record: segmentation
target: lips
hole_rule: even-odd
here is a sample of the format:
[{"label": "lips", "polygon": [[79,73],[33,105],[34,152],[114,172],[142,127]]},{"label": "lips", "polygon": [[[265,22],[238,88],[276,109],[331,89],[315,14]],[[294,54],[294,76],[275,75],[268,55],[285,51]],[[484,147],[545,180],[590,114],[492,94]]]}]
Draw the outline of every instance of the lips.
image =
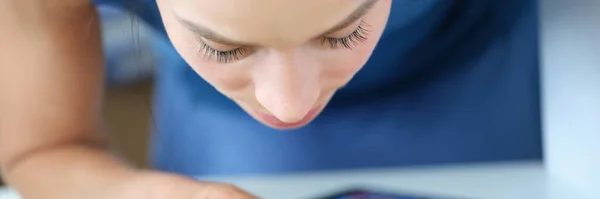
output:
[{"label": "lips", "polygon": [[255,112],[259,119],[271,126],[275,128],[282,129],[290,129],[299,127],[304,125],[308,123],[314,119],[323,108],[324,105],[320,105],[312,109],[300,120],[296,122],[292,123],[287,123],[280,120],[274,116],[273,115],[258,111],[255,111]]}]

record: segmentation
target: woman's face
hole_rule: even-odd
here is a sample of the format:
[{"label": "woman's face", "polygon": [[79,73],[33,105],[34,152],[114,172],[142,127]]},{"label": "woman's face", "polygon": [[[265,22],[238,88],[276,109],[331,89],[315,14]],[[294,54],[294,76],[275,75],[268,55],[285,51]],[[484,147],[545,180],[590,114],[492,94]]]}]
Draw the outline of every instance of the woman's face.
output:
[{"label": "woman's face", "polygon": [[180,54],[197,73],[222,93],[234,101],[251,116],[268,126],[280,129],[288,129],[300,127],[312,121],[322,110],[338,89],[344,86],[367,61],[382,33],[388,17],[392,0],[157,0],[170,39]]}]

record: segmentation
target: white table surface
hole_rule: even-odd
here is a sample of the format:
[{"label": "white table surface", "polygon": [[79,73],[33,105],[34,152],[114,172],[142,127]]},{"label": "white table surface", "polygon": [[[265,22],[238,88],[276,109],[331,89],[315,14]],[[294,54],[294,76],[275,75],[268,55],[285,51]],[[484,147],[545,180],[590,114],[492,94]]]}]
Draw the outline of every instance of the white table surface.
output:
[{"label": "white table surface", "polygon": [[[219,177],[202,178],[202,180],[208,180],[232,183],[263,198],[284,199],[304,199],[312,198],[337,191],[348,187],[363,186],[392,191],[406,191],[434,195],[489,199],[585,199],[590,198],[577,193],[572,189],[549,177],[544,170],[542,163],[538,162],[510,162],[506,163],[494,163],[463,165],[439,166],[404,168],[372,169],[309,173],[302,173],[289,175],[269,176]],[[18,199],[14,193],[5,189],[0,191],[0,199]]]}]

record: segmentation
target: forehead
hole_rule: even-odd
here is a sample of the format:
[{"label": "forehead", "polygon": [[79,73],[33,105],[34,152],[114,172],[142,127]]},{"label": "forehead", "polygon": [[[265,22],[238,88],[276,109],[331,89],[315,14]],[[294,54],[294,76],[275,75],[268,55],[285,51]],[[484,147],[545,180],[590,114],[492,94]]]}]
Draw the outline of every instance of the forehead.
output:
[{"label": "forehead", "polygon": [[363,4],[366,0],[169,0],[173,12],[180,17],[198,24],[224,37],[239,41],[246,41],[250,43],[281,45],[291,44],[305,41],[331,28],[351,14],[356,8]]}]

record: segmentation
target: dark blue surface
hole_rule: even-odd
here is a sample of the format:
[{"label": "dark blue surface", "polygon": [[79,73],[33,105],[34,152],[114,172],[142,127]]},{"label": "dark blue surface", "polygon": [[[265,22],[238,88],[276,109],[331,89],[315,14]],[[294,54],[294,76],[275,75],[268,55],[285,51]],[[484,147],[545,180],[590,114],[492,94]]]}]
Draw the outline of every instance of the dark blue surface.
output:
[{"label": "dark blue surface", "polygon": [[[321,116],[304,128],[291,131],[281,131],[270,129],[253,120],[204,81],[188,67],[172,48],[164,48],[165,63],[159,70],[156,95],[156,132],[153,143],[153,160],[159,169],[190,175],[215,174],[268,173],[381,166],[403,166],[445,163],[537,159],[542,157],[541,143],[538,62],[538,29],[536,0],[481,1],[477,0],[394,0],[390,21],[380,43],[369,61],[345,89],[341,90]],[[137,4],[136,9],[153,27],[163,29],[153,0]]]},{"label": "dark blue surface", "polygon": [[394,193],[386,193],[373,191],[361,190],[353,190],[330,196],[325,197],[317,199],[459,199],[457,198],[439,197],[425,196],[417,194],[410,194],[406,193],[402,194]]}]

